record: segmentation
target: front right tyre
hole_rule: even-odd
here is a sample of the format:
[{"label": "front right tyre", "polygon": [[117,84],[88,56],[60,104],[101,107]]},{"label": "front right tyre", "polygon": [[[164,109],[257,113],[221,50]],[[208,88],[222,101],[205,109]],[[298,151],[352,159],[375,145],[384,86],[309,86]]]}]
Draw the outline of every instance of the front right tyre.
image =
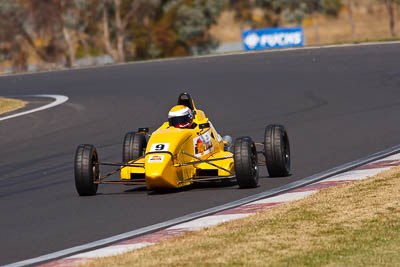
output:
[{"label": "front right tyre", "polygon": [[146,149],[147,143],[145,135],[141,133],[133,132],[129,132],[125,135],[123,143],[122,160],[124,162],[128,162],[136,159],[144,155]]},{"label": "front right tyre", "polygon": [[82,144],[78,146],[76,151],[74,163],[75,182],[76,190],[80,196],[91,196],[97,194],[98,184],[93,183],[99,180],[100,173],[99,168],[98,159],[98,155],[96,149],[93,145],[87,144]]},{"label": "front right tyre", "polygon": [[290,173],[291,166],[290,149],[289,138],[286,130],[284,126],[280,125],[273,124],[267,126],[265,130],[264,139],[264,154],[269,175],[272,177],[279,177],[288,176]]},{"label": "front right tyre", "polygon": [[258,186],[259,173],[258,166],[258,161],[256,148],[252,138],[248,137],[240,137],[235,140],[234,149],[234,165],[236,177],[237,182],[240,188],[254,188]]}]

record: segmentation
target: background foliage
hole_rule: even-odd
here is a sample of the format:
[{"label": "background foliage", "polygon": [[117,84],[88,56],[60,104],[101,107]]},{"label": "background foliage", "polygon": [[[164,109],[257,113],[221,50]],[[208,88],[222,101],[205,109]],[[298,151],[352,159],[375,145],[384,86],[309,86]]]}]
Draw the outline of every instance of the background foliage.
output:
[{"label": "background foliage", "polygon": [[[218,42],[210,33],[210,28],[215,25],[222,11],[234,11],[234,19],[246,28],[274,27],[287,23],[300,24],[304,19],[311,18],[314,24],[315,38],[318,42],[318,24],[315,17],[318,13],[335,18],[344,6],[351,11],[352,0],[29,0],[0,0],[0,61],[10,61],[15,71],[26,71],[30,61],[40,62],[40,66],[44,69],[76,66],[77,59],[84,58],[90,61],[96,56],[110,56],[113,62],[118,62],[209,53],[218,46]],[[389,16],[393,17],[394,7],[400,0],[375,0],[386,4]],[[394,37],[394,21],[391,20],[392,33]],[[349,22],[354,24],[352,17]]]}]

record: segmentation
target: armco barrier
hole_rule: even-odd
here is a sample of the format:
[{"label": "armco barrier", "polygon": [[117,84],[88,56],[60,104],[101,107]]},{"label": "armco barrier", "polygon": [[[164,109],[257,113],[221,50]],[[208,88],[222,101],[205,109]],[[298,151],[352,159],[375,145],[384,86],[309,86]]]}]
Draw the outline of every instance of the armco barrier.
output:
[{"label": "armco barrier", "polygon": [[269,28],[243,31],[242,34],[243,46],[244,50],[260,50],[273,48],[277,48],[296,47],[304,45],[304,35],[302,27],[293,27],[291,28]]}]

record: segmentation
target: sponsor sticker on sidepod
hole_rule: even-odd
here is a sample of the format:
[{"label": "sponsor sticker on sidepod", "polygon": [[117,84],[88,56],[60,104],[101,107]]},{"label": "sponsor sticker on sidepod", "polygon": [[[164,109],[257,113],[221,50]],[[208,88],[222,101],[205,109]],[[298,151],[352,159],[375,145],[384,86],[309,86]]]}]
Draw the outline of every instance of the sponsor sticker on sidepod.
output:
[{"label": "sponsor sticker on sidepod", "polygon": [[193,141],[195,156],[197,157],[205,155],[213,151],[213,146],[211,136],[209,132],[206,132],[206,133],[200,136],[193,139]]},{"label": "sponsor sticker on sidepod", "polygon": [[148,162],[148,163],[163,162],[164,158],[164,155],[150,155]]}]

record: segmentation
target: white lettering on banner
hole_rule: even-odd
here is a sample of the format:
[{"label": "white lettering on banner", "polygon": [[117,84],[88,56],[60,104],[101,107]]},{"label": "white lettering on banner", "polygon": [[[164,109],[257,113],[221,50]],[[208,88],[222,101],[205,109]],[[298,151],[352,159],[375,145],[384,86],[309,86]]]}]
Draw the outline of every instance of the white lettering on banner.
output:
[{"label": "white lettering on banner", "polygon": [[278,45],[282,46],[291,44],[296,45],[300,44],[302,39],[301,37],[301,33],[300,32],[296,32],[294,33],[282,33],[267,35],[265,34],[261,36],[261,38],[260,45],[264,47],[268,44],[268,46],[273,47],[277,45]]}]

